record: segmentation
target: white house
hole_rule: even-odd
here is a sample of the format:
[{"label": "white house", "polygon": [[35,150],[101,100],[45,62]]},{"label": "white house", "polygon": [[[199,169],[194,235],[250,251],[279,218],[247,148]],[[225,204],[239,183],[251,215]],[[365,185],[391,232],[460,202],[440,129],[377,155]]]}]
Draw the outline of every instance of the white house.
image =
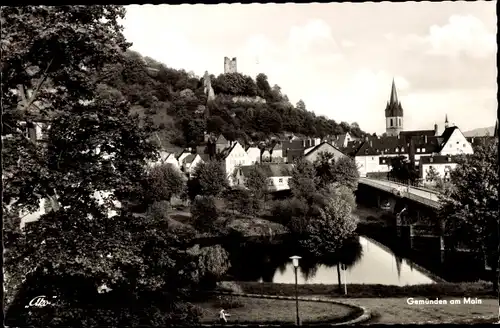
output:
[{"label": "white house", "polygon": [[234,172],[237,167],[242,166],[251,165],[252,161],[243,147],[240,143],[236,141],[231,147],[227,148],[222,151],[222,159],[224,168],[230,183],[230,185],[233,185],[232,176]]},{"label": "white house", "polygon": [[290,189],[289,184],[289,178],[290,180],[293,168],[293,164],[273,163],[265,163],[267,164],[241,166],[236,169],[234,183],[238,186],[244,186],[246,177],[250,174],[251,170],[258,169],[268,178],[268,191],[277,191],[286,190]]},{"label": "white house", "polygon": [[420,159],[420,177],[425,184],[433,184],[437,182],[429,172],[434,171],[437,177],[442,179],[445,181],[450,181],[450,172],[456,168],[457,164],[456,160],[456,156],[440,155],[436,156],[422,156]]},{"label": "white house", "polygon": [[315,162],[318,158],[320,153],[329,153],[333,154],[335,160],[347,157],[344,153],[343,153],[337,148],[331,144],[327,142],[323,142],[307,150],[304,154],[304,159],[305,159],[310,162]]},{"label": "white house", "polygon": [[197,165],[204,162],[200,155],[198,154],[189,154],[183,158],[183,160],[181,164],[181,170],[189,177],[193,172]]},{"label": "white house", "polygon": [[331,143],[337,147],[340,148],[347,147],[348,143],[354,140],[354,138],[348,133],[350,132],[346,132],[346,133],[338,135],[336,135],[333,139]]},{"label": "white house", "polygon": [[274,145],[270,151],[271,159],[272,162],[277,163],[282,163],[284,162],[284,158],[283,149],[282,145],[277,143],[277,144]]},{"label": "white house", "polygon": [[400,157],[409,158],[408,151],[408,147],[405,142],[405,140],[396,136],[379,138],[373,137],[367,138],[363,144],[358,150],[355,155],[355,162],[358,168],[359,173],[361,177],[366,177],[368,173],[385,173],[391,171],[390,160],[391,157]]},{"label": "white house", "polygon": [[441,150],[439,155],[450,155],[473,154],[474,152],[472,146],[466,138],[462,133],[458,127],[454,126],[452,127],[446,127],[442,135],[443,141]]},{"label": "white house", "polygon": [[262,162],[270,162],[271,160],[271,154],[269,150],[268,149],[264,149],[262,152]]},{"label": "white house", "polygon": [[261,149],[257,147],[249,147],[246,151],[251,161],[251,164],[256,164],[261,162]]}]

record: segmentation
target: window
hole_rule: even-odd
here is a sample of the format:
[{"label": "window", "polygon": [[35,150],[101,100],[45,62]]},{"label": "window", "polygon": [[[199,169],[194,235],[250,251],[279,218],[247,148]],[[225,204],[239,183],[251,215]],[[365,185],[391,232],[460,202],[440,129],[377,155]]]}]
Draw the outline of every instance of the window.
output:
[{"label": "window", "polygon": [[273,182],[271,178],[270,180],[269,178],[268,183],[269,186],[273,186]]},{"label": "window", "polygon": [[426,151],[425,148],[421,148],[423,149],[420,151],[425,152]]},{"label": "window", "polygon": [[420,152],[420,148],[417,148],[416,151],[418,154]]},{"label": "window", "polygon": [[382,163],[385,163],[385,159],[382,159]]},{"label": "window", "polygon": [[390,121],[390,125],[392,128],[393,124],[393,120],[391,117]]},{"label": "window", "polygon": [[450,149],[452,146],[452,144],[450,144],[449,147]]},{"label": "window", "polygon": [[401,152],[404,152],[404,147],[401,147]]},{"label": "window", "polygon": [[463,148],[467,147],[466,146],[466,144],[463,144]]},{"label": "window", "polygon": [[281,183],[283,183],[283,179],[281,178],[279,178],[278,182]]},{"label": "window", "polygon": [[429,160],[430,164],[431,163],[433,162],[433,158],[431,157]]},{"label": "window", "polygon": [[373,160],[374,160],[374,157],[370,158]]},{"label": "window", "polygon": [[399,126],[402,126],[401,119],[400,117],[399,120]]}]

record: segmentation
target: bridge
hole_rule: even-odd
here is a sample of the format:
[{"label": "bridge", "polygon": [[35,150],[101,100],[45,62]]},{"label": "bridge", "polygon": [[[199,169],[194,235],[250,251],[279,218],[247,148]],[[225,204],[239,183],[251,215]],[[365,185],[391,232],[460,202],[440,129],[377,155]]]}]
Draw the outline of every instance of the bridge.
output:
[{"label": "bridge", "polygon": [[413,201],[426,206],[436,209],[440,208],[439,196],[438,192],[427,189],[406,185],[399,183],[391,181],[368,178],[363,177],[359,179],[359,183],[375,188],[382,191],[390,193],[401,198],[406,198]]}]

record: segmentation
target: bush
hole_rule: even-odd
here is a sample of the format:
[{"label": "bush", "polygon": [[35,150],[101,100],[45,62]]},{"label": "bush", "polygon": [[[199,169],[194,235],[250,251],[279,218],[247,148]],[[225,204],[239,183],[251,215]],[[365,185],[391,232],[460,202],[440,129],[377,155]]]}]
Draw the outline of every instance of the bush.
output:
[{"label": "bush", "polygon": [[244,306],[243,302],[236,297],[232,296],[219,296],[218,295],[217,300],[215,303],[217,307],[224,309],[231,309],[240,308]]},{"label": "bush", "polygon": [[306,214],[308,209],[307,204],[303,201],[297,198],[291,198],[293,199],[280,200],[274,201],[271,205],[271,212],[273,220],[278,223],[288,226],[292,220],[292,218],[297,218],[302,217]]},{"label": "bush", "polygon": [[215,222],[219,215],[215,202],[215,198],[211,196],[196,196],[191,207],[191,211],[193,222],[193,226],[198,230],[204,232],[208,232],[213,230]]}]

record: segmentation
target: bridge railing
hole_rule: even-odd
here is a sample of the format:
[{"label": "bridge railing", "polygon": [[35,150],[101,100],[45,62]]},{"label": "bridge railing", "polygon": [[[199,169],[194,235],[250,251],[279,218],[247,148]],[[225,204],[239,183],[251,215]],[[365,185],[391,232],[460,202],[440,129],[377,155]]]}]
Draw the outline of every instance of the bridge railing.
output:
[{"label": "bridge railing", "polygon": [[421,182],[417,182],[405,181],[397,179],[390,177],[380,176],[382,177],[376,176],[378,177],[367,177],[367,178],[376,180],[387,181],[401,185],[407,186],[424,191],[431,192],[429,193],[439,194],[439,191],[434,189],[428,188],[423,186]]},{"label": "bridge railing", "polygon": [[368,185],[393,194],[401,196],[426,205],[435,208],[441,207],[439,201],[436,201],[437,194],[434,192],[429,192],[429,197],[425,197],[418,195],[410,191],[408,187],[409,186],[399,185],[399,188],[395,188],[387,185],[379,181],[368,178],[361,178],[360,181]]}]

